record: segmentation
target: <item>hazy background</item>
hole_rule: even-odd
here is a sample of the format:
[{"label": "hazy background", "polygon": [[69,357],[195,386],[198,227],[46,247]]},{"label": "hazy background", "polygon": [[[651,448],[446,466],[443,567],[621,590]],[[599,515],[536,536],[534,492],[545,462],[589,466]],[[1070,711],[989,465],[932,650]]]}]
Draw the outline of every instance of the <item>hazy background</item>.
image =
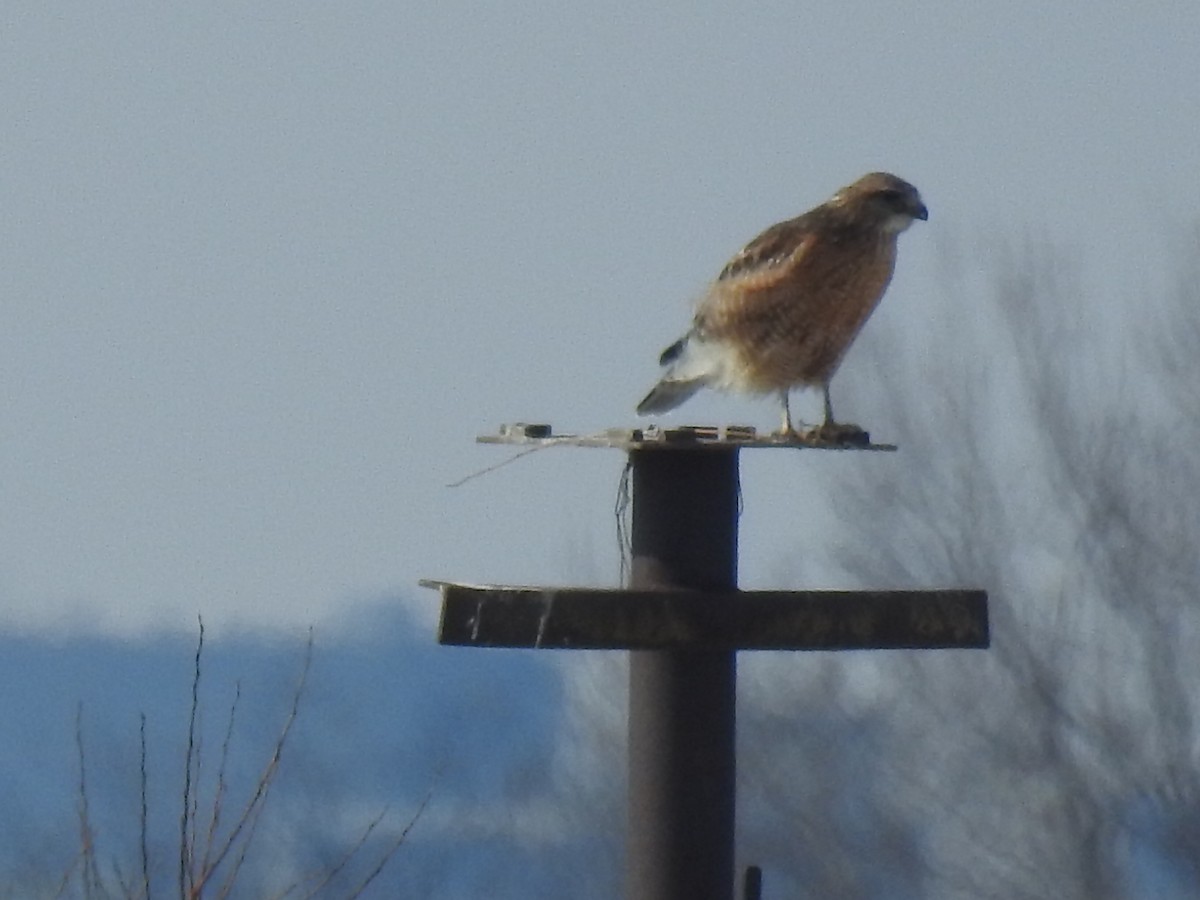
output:
[{"label": "hazy background", "polygon": [[[919,186],[932,214],[904,236],[894,286],[833,385],[838,414],[902,445],[901,460],[846,454],[749,453],[743,464],[742,583],[750,587],[963,582],[999,590],[996,579],[1024,571],[1012,602],[1035,604],[1052,582],[1083,564],[1018,526],[998,568],[944,564],[903,525],[873,536],[874,557],[906,559],[912,572],[847,563],[880,510],[842,502],[857,485],[879,497],[912,477],[944,475],[969,415],[1016,522],[1056,522],[1053,471],[1022,455],[1035,390],[1017,380],[1027,346],[995,335],[1070,295],[1064,326],[1033,358],[1087,358],[1067,369],[1082,385],[1061,410],[1093,413],[1119,402],[1162,428],[1177,421],[1132,337],[1177,286],[1178,261],[1194,259],[1200,164],[1200,7],[1193,3],[880,3],[632,4],[8,3],[0,19],[0,613],[10,724],[1,753],[12,833],[60,827],[69,856],[74,798],[72,731],[77,700],[85,700],[97,742],[135,749],[138,709],[162,723],[163,767],[176,760],[197,613],[210,629],[216,690],[240,675],[282,714],[307,627],[316,626],[315,697],[297,754],[319,772],[323,803],[415,805],[442,766],[443,834],[497,798],[546,800],[487,825],[503,844],[488,864],[468,832],[451,868],[486,870],[499,894],[511,871],[513,840],[535,853],[568,832],[554,779],[594,786],[595,817],[579,826],[580,859],[595,860],[595,832],[620,849],[620,660],[435,649],[436,599],[416,579],[615,584],[618,570],[612,503],[623,458],[608,451],[548,450],[455,490],[444,485],[504,457],[472,440],[506,421],[545,421],[564,431],[634,425],[633,406],[656,377],[656,354],[686,327],[690,303],[733,251],[768,224],[806,209],[870,169],[891,170]],[[670,421],[776,423],[773,403],[703,396]],[[743,683],[790,722],[799,710],[753,663]],[[861,697],[878,688],[876,664],[822,661],[861,685]],[[404,780],[345,759],[345,745],[406,772]],[[801,683],[812,658],[763,662]],[[947,511],[973,522],[963,498],[943,490]],[[479,895],[443,879],[438,896]],[[900,896],[894,884],[863,896]]]}]

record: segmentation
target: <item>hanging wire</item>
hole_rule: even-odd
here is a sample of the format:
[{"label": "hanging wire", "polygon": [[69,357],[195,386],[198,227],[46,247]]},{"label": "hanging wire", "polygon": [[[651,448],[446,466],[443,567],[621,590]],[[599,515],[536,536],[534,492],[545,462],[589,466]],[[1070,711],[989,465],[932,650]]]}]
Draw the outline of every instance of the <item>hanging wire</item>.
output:
[{"label": "hanging wire", "polygon": [[741,467],[735,465],[735,476],[736,482],[735,486],[736,492],[736,517],[739,522],[745,509],[743,489],[742,491]]},{"label": "hanging wire", "polygon": [[619,585],[624,586],[630,573],[632,549],[631,522],[630,518],[631,506],[631,487],[632,461],[627,457],[618,484],[614,510],[619,558]]},{"label": "hanging wire", "polygon": [[537,451],[553,445],[549,443],[543,443],[526,448],[497,463],[471,473],[457,480],[444,485],[449,488],[457,488],[477,478],[491,473]]}]

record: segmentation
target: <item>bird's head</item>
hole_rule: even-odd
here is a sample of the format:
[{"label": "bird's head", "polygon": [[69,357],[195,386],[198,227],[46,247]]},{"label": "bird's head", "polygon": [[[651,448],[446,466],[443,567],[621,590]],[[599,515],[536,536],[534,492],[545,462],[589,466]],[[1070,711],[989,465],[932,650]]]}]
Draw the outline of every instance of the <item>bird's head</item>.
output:
[{"label": "bird's head", "polygon": [[830,201],[831,205],[843,207],[856,218],[864,218],[872,220],[888,233],[896,234],[908,228],[915,219],[927,220],[928,211],[917,189],[911,184],[892,174],[876,172],[864,176],[852,184],[838,191]]}]

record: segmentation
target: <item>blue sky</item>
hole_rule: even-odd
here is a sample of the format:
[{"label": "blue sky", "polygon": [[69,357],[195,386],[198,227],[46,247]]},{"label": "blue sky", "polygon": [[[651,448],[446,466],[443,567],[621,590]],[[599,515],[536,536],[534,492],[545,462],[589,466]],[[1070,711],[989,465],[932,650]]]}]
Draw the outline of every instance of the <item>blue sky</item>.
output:
[{"label": "blue sky", "polygon": [[[318,638],[344,650],[397,614],[409,639],[432,642],[436,595],[414,587],[420,577],[523,583],[616,583],[618,567],[612,505],[622,461],[617,452],[548,450],[454,490],[445,485],[504,456],[472,441],[505,421],[546,421],[567,432],[636,424],[632,408],[656,377],[656,354],[685,328],[691,302],[737,248],[768,224],[807,209],[868,170],[889,169],[919,186],[932,214],[903,236],[894,285],[833,384],[838,411],[888,441],[898,432],[886,391],[936,399],[945,386],[918,381],[922,360],[948,351],[945,335],[987,333],[970,302],[1017,248],[1047,245],[1075,266],[1091,299],[1097,341],[1121,349],[1127,323],[1143,316],[1182,225],[1193,225],[1200,194],[1200,6],[1192,2],[836,3],[683,4],[233,3],[9,3],[0,24],[0,639],[33,654],[63,650],[13,697],[18,718],[59,706],[67,723],[96,666],[96,639],[157,674],[128,680],[130,709],[169,702],[143,692],[181,666],[198,613],[214,639],[260,641],[261,653],[316,626]],[[843,586],[830,510],[805,485],[889,461],[768,454],[745,459],[741,571],[745,586]],[[614,714],[578,674],[560,686],[554,673],[591,664],[557,656],[512,676],[568,717],[572,701]],[[462,687],[458,662],[417,649],[402,677],[435,708]],[[772,402],[704,395],[669,421],[776,423]],[[395,727],[423,734],[438,715],[422,706]],[[565,726],[556,752],[588,753]],[[883,356],[898,346],[910,364],[890,371]],[[979,377],[1003,371],[1007,361],[982,357]],[[998,430],[1022,398],[996,404]],[[793,406],[802,415],[818,409],[812,396]]]},{"label": "blue sky", "polygon": [[[538,582],[616,579],[609,507],[620,458],[542,455],[459,491],[443,485],[499,457],[471,440],[504,420],[547,420],[565,431],[634,424],[631,408],[654,378],[656,353],[683,329],[691,301],[735,249],[767,224],[807,208],[868,169],[892,169],[921,187],[932,217],[904,236],[897,279],[862,343],[884,334],[919,335],[966,315],[936,289],[949,256],[969,271],[985,270],[995,248],[1022,241],[1053,241],[1078,255],[1101,304],[1118,316],[1152,277],[1174,227],[1196,209],[1200,65],[1191,42],[1200,20],[1195,4],[807,4],[615,6],[405,4],[212,4],[201,7],[101,3],[9,6],[0,35],[3,179],[0,488],[8,513],[0,527],[0,623],[40,632],[186,630],[200,611],[213,628],[295,629],[328,619],[349,625],[361,598],[410,589],[419,576]],[[743,570],[752,574],[780,558],[794,537],[778,535],[779,509],[764,503],[747,522]],[[770,403],[710,397],[694,401],[674,420],[774,422]],[[887,411],[854,406],[859,384],[877,377],[851,355],[834,386],[841,408],[887,438]],[[507,527],[514,503],[525,509],[520,530]],[[766,482],[785,464],[762,462]]]}]

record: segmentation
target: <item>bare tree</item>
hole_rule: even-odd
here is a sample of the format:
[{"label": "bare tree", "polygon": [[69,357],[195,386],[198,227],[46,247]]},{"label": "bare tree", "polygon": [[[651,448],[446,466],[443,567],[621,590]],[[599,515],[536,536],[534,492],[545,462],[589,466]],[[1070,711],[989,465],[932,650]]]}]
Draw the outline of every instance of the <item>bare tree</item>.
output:
[{"label": "bare tree", "polygon": [[888,422],[903,450],[892,459],[844,468],[839,478],[815,486],[838,521],[832,561],[854,582],[876,586],[984,586],[991,592],[994,645],[990,651],[880,654],[756,660],[746,667],[758,685],[743,708],[744,839],[788,897],[1132,898],[1200,893],[1200,692],[1194,690],[1200,670],[1200,415],[1200,266],[1193,245],[1169,291],[1132,299],[1087,297],[1061,251],[1029,245],[996,258],[988,291],[951,279],[944,301],[947,323],[939,333],[875,348],[918,392],[890,395]]},{"label": "bare tree", "polygon": [[[177,896],[183,900],[256,896],[299,898],[336,897],[355,898],[364,897],[400,850],[432,797],[429,792],[406,823],[385,822],[387,807],[361,828],[356,839],[337,850],[329,860],[313,861],[303,872],[270,871],[271,885],[256,883],[268,866],[256,842],[269,796],[279,778],[281,762],[304,697],[314,650],[311,631],[285,717],[274,738],[269,755],[242,798],[235,796],[232,768],[242,695],[240,683],[235,686],[214,765],[203,743],[202,665],[206,633],[200,620],[194,658],[178,814],[179,828],[174,846],[163,844],[173,854],[174,884],[154,874],[159,868],[151,839],[150,810],[153,800],[147,761],[146,716],[139,717],[139,833],[137,860],[134,867],[101,854],[92,815],[82,705],[77,710],[75,732],[79,772],[78,787],[79,853],[60,878],[53,897],[148,899],[154,896]],[[23,896],[46,895],[25,885]]]}]

